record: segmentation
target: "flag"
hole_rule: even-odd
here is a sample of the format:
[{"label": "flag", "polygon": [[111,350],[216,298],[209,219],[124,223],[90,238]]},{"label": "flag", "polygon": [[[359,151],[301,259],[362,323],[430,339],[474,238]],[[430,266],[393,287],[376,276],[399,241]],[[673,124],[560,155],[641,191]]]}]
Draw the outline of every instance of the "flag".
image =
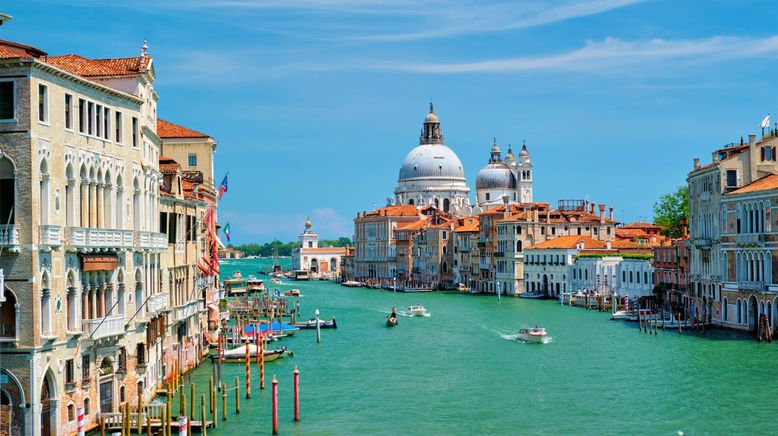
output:
[{"label": "flag", "polygon": [[217,197],[220,199],[223,195],[225,193],[228,191],[228,172],[223,179],[219,188],[218,191]]},{"label": "flag", "polygon": [[224,230],[223,230],[228,242],[230,241],[230,227],[229,223],[227,223],[224,228]]},{"label": "flag", "polygon": [[768,114],[762,121],[760,124],[760,127],[763,128],[768,128],[770,124],[770,115]]}]

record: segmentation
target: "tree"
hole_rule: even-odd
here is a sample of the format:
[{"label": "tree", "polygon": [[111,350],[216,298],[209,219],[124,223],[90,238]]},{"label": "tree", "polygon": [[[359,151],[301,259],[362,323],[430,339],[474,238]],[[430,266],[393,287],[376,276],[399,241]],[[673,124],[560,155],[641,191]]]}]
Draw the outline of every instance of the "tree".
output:
[{"label": "tree", "polygon": [[654,223],[662,228],[661,233],[672,238],[678,238],[683,236],[684,221],[688,221],[688,213],[689,203],[687,186],[680,186],[673,192],[662,195],[657,202],[653,205],[654,213]]}]

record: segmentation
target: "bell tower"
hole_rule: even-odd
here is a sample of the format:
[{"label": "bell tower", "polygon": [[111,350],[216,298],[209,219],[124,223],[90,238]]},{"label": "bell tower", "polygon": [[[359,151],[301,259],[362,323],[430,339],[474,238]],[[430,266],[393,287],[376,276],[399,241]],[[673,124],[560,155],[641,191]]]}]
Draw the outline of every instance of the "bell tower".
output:
[{"label": "bell tower", "polygon": [[309,217],[305,222],[305,229],[303,233],[299,236],[300,244],[300,249],[318,248],[318,236],[312,229],[312,223]]},{"label": "bell tower", "polygon": [[526,143],[523,140],[522,148],[519,154],[519,162],[516,169],[517,174],[517,178],[519,181],[519,201],[522,203],[531,203],[533,200],[533,166],[530,159],[530,155],[527,149]]}]

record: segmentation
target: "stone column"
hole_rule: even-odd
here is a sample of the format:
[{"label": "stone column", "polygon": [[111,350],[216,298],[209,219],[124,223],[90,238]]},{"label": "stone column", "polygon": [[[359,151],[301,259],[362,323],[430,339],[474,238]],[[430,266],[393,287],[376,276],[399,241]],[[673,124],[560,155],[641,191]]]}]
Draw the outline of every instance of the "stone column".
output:
[{"label": "stone column", "polygon": [[89,225],[88,212],[89,214],[89,188],[88,181],[82,179],[80,183],[80,205],[79,222],[81,227],[88,227]]},{"label": "stone column", "polygon": [[97,185],[95,181],[89,185],[89,227],[93,228],[97,227]]},{"label": "stone column", "polygon": [[117,301],[113,283],[108,282],[105,284],[106,304],[106,314],[109,310],[111,316],[119,315]]},{"label": "stone column", "polygon": [[89,319],[90,310],[89,309],[89,293],[88,284],[84,284],[82,287],[81,299],[82,305],[82,313],[81,320]]}]

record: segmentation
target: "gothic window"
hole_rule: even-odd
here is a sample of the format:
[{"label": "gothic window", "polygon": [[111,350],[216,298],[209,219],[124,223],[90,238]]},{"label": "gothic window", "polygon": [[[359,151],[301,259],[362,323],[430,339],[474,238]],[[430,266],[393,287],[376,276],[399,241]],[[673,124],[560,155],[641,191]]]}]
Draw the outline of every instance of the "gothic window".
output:
[{"label": "gothic window", "polygon": [[[14,224],[15,206],[15,169],[13,164],[7,157],[0,155],[0,223],[4,224],[7,223]],[[10,83],[8,82],[0,82],[1,83]]]}]

